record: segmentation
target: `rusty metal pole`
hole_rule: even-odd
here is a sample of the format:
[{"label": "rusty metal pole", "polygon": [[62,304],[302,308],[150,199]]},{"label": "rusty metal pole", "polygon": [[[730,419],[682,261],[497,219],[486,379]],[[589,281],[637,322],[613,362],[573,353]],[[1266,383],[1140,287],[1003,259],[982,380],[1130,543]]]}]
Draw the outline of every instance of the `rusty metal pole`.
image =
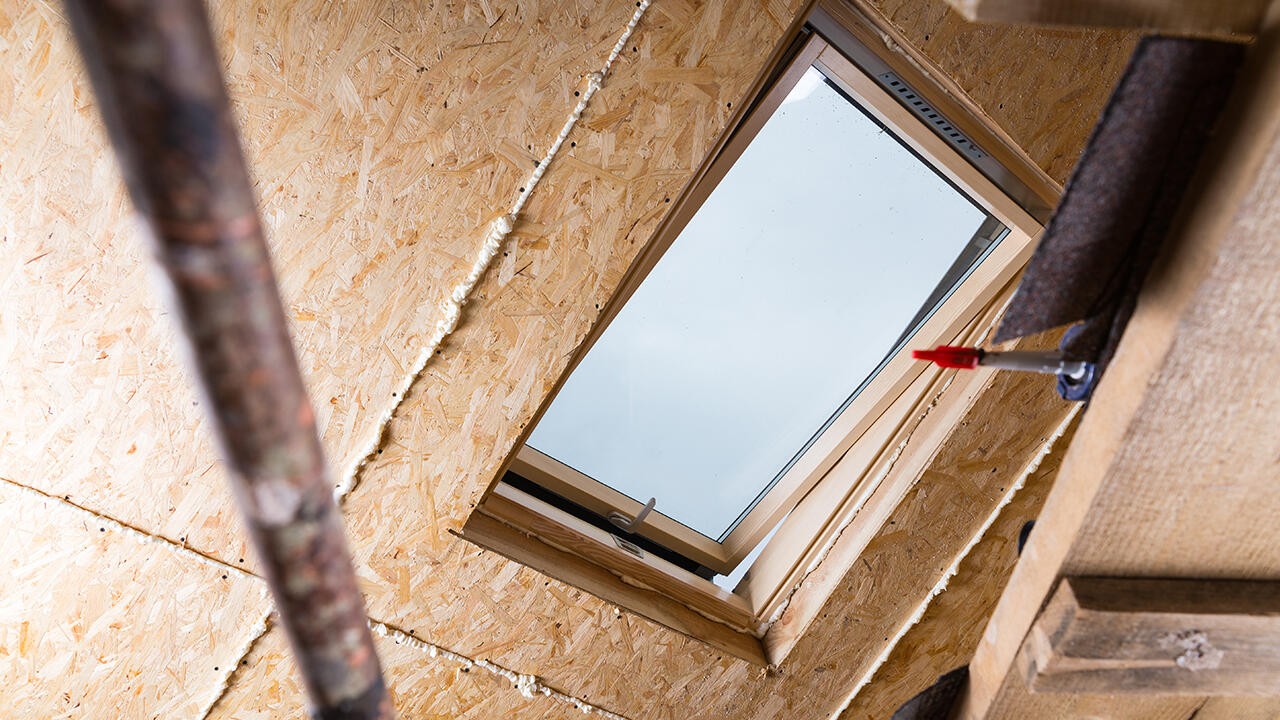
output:
[{"label": "rusty metal pole", "polygon": [[133,201],[155,240],[155,253],[170,280],[239,503],[264,566],[282,624],[287,632],[317,718],[390,718],[392,714],[323,459],[312,410],[295,359],[207,17],[201,0],[65,0],[69,18]]}]

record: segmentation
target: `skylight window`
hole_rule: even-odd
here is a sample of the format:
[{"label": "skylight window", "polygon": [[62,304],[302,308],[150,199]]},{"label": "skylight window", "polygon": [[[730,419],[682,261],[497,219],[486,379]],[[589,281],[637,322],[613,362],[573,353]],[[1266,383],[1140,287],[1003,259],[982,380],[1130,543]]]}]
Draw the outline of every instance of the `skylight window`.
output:
[{"label": "skylight window", "polygon": [[1012,289],[1012,279],[1030,255],[1047,195],[1022,182],[1039,172],[925,72],[875,43],[881,36],[840,3],[818,2],[804,31],[787,42],[722,136],[645,244],[505,468],[463,528],[463,537],[752,663],[778,662],[795,644],[797,625],[770,626],[785,606],[802,618],[824,601],[828,586],[804,585],[813,568],[848,561],[851,548],[870,541],[984,381],[981,371],[963,377],[911,360],[908,348],[978,343]]},{"label": "skylight window", "polygon": [[527,445],[639,502],[657,498],[656,510],[710,539],[722,542],[833,416],[853,398],[882,363],[982,257],[1004,230],[990,216],[882,127],[814,67],[810,66],[574,371],[536,427]]}]

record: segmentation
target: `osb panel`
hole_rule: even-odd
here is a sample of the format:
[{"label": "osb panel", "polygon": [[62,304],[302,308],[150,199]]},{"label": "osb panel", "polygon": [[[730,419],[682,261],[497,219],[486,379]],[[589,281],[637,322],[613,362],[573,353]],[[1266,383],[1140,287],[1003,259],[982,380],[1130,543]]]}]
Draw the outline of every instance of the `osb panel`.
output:
[{"label": "osb panel", "polygon": [[961,563],[943,592],[932,601],[920,619],[900,640],[866,685],[840,716],[840,720],[884,720],[909,699],[933,684],[939,676],[968,663],[978,645],[982,632],[1018,558],[1017,541],[1023,524],[1036,518],[1057,476],[1064,454],[1072,439],[1077,422],[1056,441],[1052,450]]},{"label": "osb panel", "polygon": [[70,505],[0,482],[0,612],[0,715],[17,718],[85,718],[105,716],[133,718],[192,718],[216,696],[226,669],[238,661],[246,634],[271,604],[264,583],[191,560],[162,545],[144,544]]},{"label": "osb panel", "polygon": [[1129,31],[1065,30],[967,22],[945,2],[922,2],[918,0],[869,0],[890,22],[944,71],[1057,182],[1065,182],[1082,149],[1085,135],[1101,110],[1141,34]]},{"label": "osb panel", "polygon": [[[584,73],[599,66],[632,8],[591,2],[380,3],[272,2],[217,2],[211,8],[296,343],[335,476],[345,471],[369,440],[434,323],[437,304],[467,269],[489,221],[511,203],[540,152],[556,133]],[[195,395],[185,378],[166,315],[147,280],[147,264],[128,218],[131,211],[66,28],[50,3],[6,3],[0,10],[0,112],[7,120],[0,129],[0,261],[6,308],[0,319],[0,394],[7,411],[0,420],[0,473],[234,563],[247,554]]]},{"label": "osb panel", "polygon": [[[841,700],[861,667],[838,639],[874,611],[835,599],[824,640],[798,649],[780,675],[770,675],[449,536],[462,521],[617,285],[624,270],[713,142],[797,9],[798,0],[759,2],[657,0],[529,207],[510,246],[479,288],[459,330],[414,389],[378,458],[346,506],[371,613],[475,658],[488,657],[608,708],[638,718],[821,716]],[[506,204],[571,107],[574,80],[599,64],[634,4],[480,2],[420,8],[415,4],[217,3],[216,20],[300,352],[334,466],[344,470],[434,324],[434,307],[475,253],[484,224]],[[44,4],[0,11],[0,109],[15,119],[0,129],[0,195],[7,274],[0,277],[17,310],[0,316],[0,337],[18,339],[23,351],[4,350],[0,389],[13,414],[0,422],[0,471],[235,561],[244,551],[229,519],[224,488],[155,304],[140,287],[141,258],[122,218],[128,210],[60,23]],[[287,659],[262,647],[250,664],[225,707],[254,707],[258,693],[293,682]],[[996,102],[1020,94],[1024,76],[1004,72],[981,102],[989,114],[1001,109],[1014,137],[1034,137],[1046,116]],[[1074,159],[1093,117],[1083,111],[1064,113],[1053,144]],[[888,531],[879,542],[886,552],[919,553],[917,540]],[[1073,71],[1070,82],[1107,86],[1113,77]],[[948,70],[986,77],[957,52]],[[1035,66],[1027,76],[1042,82],[1055,66]],[[1046,106],[1071,105],[1067,92]]]},{"label": "osb panel", "polygon": [[[375,644],[388,687],[399,717],[420,720],[431,718],[488,720],[500,718],[552,720],[558,718],[577,720],[590,717],[567,701],[536,695],[527,698],[506,679],[475,666],[468,668],[456,661],[442,657],[429,657],[424,651],[401,644],[389,637],[375,637]],[[305,717],[305,702],[282,630],[274,626],[255,645],[244,661],[227,693],[208,715],[210,720],[261,720]]]},{"label": "osb panel", "polygon": [[[637,717],[730,717],[819,716],[832,712],[881,647],[848,639],[855,632],[891,627],[909,614],[933,581],[924,575],[886,582],[872,573],[849,578],[822,621],[828,629],[807,638],[778,675],[766,675],[694,642],[457,540],[446,532],[461,524],[643,242],[648,238],[671,197],[688,178],[788,22],[789,8],[768,13],[733,3],[680,4],[658,0],[642,23],[629,49],[588,110],[571,146],[550,170],[517,231],[521,241],[479,287],[469,320],[443,349],[390,427],[386,446],[346,505],[372,615],[390,619],[440,644],[535,675],[620,713]],[[1066,410],[1043,380],[1009,378],[984,394],[974,427],[956,438],[952,454],[874,543],[885,564],[922,558],[943,568],[953,558],[930,552],[928,528],[949,512],[975,527],[1003,490]],[[896,603],[887,614],[873,601],[886,598]],[[1088,131],[1083,121],[1074,135],[1078,148]]]}]

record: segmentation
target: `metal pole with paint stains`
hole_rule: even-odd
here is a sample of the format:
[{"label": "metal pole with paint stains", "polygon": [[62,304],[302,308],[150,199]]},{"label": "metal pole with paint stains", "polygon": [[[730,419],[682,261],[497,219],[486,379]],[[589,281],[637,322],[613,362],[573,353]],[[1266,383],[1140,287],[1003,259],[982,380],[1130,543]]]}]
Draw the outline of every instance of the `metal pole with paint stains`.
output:
[{"label": "metal pole with paint stains", "polygon": [[133,201],[154,239],[154,251],[170,282],[239,503],[261,559],[317,718],[390,718],[392,714],[325,465],[312,408],[299,373],[207,17],[201,0],[65,0],[69,18]]}]

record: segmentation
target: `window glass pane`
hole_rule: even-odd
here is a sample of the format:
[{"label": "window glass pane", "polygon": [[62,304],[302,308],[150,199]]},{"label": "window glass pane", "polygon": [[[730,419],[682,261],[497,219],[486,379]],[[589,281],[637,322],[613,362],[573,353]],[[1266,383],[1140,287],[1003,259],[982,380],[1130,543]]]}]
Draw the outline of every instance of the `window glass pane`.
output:
[{"label": "window glass pane", "polygon": [[989,217],[861,111],[812,67],[773,115],[573,373],[532,434],[528,445],[642,502],[654,495],[658,510],[710,538],[721,538],[879,365],[921,314],[927,299],[962,279],[991,241],[970,244],[981,228],[990,229]]}]

